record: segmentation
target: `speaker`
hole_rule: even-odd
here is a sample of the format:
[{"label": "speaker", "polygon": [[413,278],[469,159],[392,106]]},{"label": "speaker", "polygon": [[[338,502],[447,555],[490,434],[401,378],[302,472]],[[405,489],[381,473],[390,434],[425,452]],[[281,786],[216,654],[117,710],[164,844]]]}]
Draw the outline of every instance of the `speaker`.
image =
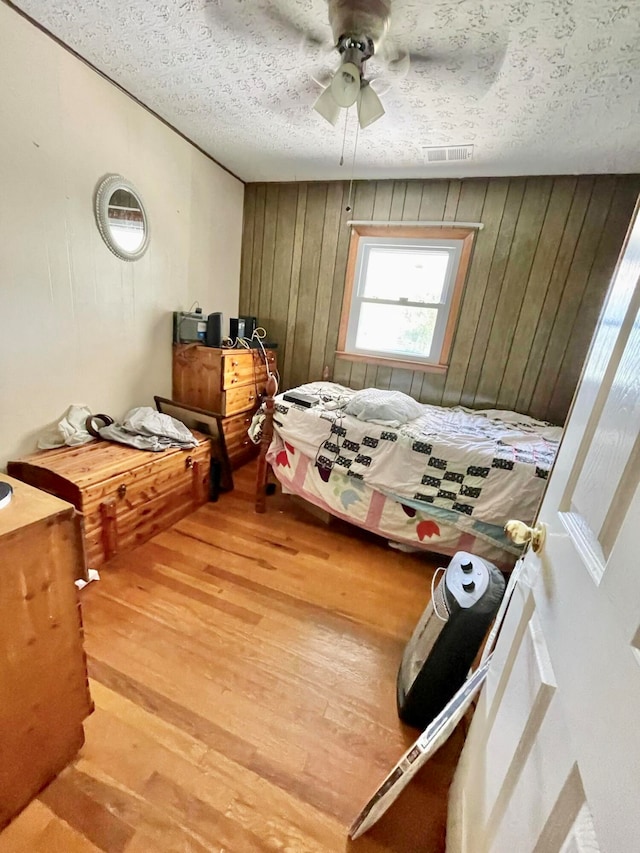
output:
[{"label": "speaker", "polygon": [[223,316],[221,312],[215,312],[208,315],[207,321],[206,336],[205,342],[207,347],[221,347],[222,343],[222,324]]},{"label": "speaker", "polygon": [[244,337],[251,338],[257,326],[257,318],[254,316],[249,316],[243,315],[238,318],[244,321]]},{"label": "speaker", "polygon": [[230,318],[230,337],[234,342],[236,338],[245,338],[245,323],[244,318]]}]

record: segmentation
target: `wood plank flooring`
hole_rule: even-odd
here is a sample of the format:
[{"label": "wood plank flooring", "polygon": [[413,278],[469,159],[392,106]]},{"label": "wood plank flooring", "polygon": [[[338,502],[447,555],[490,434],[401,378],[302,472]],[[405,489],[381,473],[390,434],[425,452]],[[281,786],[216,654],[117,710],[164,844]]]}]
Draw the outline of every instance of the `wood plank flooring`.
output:
[{"label": "wood plank flooring", "polygon": [[279,851],[286,853],[345,851],[368,853],[436,853],[443,850],[447,791],[464,735],[460,728],[371,832],[352,844],[346,838],[349,823],[417,733],[398,722],[395,706],[395,677],[403,647],[427,601],[435,561],[390,550],[384,542],[340,523],[328,527],[283,496],[269,497],[265,516],[253,514],[253,464],[236,473],[236,490],[209,504],[141,547],[104,565],[101,579],[81,592],[91,689],[97,710],[85,723],[86,743],[78,757],[0,836],[0,853],[122,853]]}]

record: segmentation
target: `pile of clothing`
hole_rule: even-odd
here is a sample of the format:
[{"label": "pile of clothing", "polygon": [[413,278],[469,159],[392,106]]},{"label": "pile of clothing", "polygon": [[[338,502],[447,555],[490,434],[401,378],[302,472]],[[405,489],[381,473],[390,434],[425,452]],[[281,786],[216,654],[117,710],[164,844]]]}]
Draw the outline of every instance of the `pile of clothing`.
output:
[{"label": "pile of clothing", "polygon": [[117,423],[110,416],[102,414],[93,415],[86,406],[72,405],[59,423],[47,431],[38,441],[38,449],[51,449],[66,445],[77,446],[98,438],[132,446],[137,449],[157,452],[176,447],[188,450],[198,445],[198,441],[184,424],[169,415],[163,414],[150,407],[137,407],[128,411],[121,423]]}]

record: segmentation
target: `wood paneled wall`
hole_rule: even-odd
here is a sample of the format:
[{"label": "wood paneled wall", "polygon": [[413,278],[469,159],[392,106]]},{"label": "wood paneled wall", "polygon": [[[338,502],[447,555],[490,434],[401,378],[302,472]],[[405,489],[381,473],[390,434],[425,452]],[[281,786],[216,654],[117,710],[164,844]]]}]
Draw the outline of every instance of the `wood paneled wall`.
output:
[{"label": "wood paneled wall", "polygon": [[[564,421],[640,188],[640,176],[585,176],[407,181],[364,181],[353,183],[352,211],[347,212],[348,182],[247,184],[245,198],[240,301],[241,313],[255,315],[280,347],[278,359],[285,388],[320,378],[327,364],[335,381],[357,388],[369,386],[402,390],[425,402],[481,408],[509,408],[560,423]],[[335,357],[350,231],[348,219],[482,221],[476,240],[447,375],[355,363]]]}]

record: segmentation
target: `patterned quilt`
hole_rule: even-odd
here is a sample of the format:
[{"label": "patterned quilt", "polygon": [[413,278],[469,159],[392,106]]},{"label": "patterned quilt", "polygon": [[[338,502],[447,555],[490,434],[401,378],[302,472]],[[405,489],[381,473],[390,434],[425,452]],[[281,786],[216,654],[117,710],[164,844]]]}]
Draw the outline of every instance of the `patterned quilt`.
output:
[{"label": "patterned quilt", "polygon": [[409,506],[438,509],[495,525],[502,525],[512,516],[531,524],[537,510],[562,434],[561,428],[512,412],[496,410],[472,411],[462,407],[446,408],[424,405],[420,417],[396,428],[383,424],[362,421],[344,412],[344,407],[355,391],[333,383],[319,382],[301,386],[297,390],[320,397],[320,404],[309,408],[285,401],[281,395],[275,398],[274,426],[278,435],[312,459],[322,477],[328,479],[334,468]]}]

